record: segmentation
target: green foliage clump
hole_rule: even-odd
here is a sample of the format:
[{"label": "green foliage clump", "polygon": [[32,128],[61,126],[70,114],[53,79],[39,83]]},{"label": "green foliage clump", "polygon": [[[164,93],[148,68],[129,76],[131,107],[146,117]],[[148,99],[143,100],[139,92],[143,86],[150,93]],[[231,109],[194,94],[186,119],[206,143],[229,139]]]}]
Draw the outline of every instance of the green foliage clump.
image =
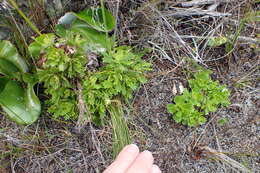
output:
[{"label": "green foliage clump", "polygon": [[122,46],[116,48],[112,51],[108,53],[104,54],[103,62],[106,64],[99,71],[87,76],[83,83],[84,89],[84,97],[87,105],[90,112],[94,114],[94,119],[98,120],[103,118],[105,114],[107,105],[109,105],[112,99],[116,96],[121,96],[125,100],[132,98],[132,92],[139,87],[140,84],[146,82],[146,79],[144,75],[144,72],[150,69],[151,64],[146,62],[141,59],[142,54],[135,53],[130,49],[132,47]]},{"label": "green foliage clump", "polygon": [[194,79],[187,80],[190,87],[190,91],[186,89],[184,90],[183,94],[174,98],[174,104],[170,104],[166,107],[170,113],[174,114],[173,119],[178,123],[182,123],[183,125],[187,125],[191,127],[194,126],[200,125],[206,122],[206,118],[204,116],[209,114],[211,112],[215,112],[219,106],[227,106],[230,104],[228,96],[229,98],[230,93],[224,85],[220,85],[218,81],[214,81],[210,78],[211,70],[204,70],[198,72],[194,74]]},{"label": "green foliage clump", "polygon": [[[52,114],[55,118],[63,117],[65,120],[77,118],[79,113],[78,102],[79,94],[77,85],[83,86],[82,91],[84,102],[87,109],[90,114],[92,119],[95,123],[99,124],[108,110],[110,102],[116,97],[121,97],[123,102],[130,98],[133,92],[140,84],[145,82],[144,72],[150,69],[150,63],[147,63],[141,59],[144,54],[134,52],[131,47],[123,46],[116,47],[114,37],[109,36],[108,32],[113,30],[115,26],[115,19],[109,11],[104,8],[91,8],[78,13],[68,13],[60,19],[56,28],[57,37],[54,33],[47,34],[43,34],[36,38],[34,42],[30,44],[29,49],[30,53],[37,59],[37,73],[39,82],[44,84],[45,94],[49,96],[47,101],[48,107],[48,112]],[[104,17],[102,14],[104,11]]]},{"label": "green foliage clump", "polygon": [[29,49],[36,59],[38,63],[37,74],[39,82],[44,83],[45,91],[44,89],[44,93],[51,97],[45,102],[49,105],[48,112],[53,114],[54,118],[64,117],[65,120],[72,119],[76,119],[78,115],[77,104],[77,96],[74,90],[77,77],[83,77],[85,73],[85,66],[87,62],[87,58],[82,50],[64,39],[55,37],[54,34],[43,34],[35,39],[35,41],[30,45]]}]

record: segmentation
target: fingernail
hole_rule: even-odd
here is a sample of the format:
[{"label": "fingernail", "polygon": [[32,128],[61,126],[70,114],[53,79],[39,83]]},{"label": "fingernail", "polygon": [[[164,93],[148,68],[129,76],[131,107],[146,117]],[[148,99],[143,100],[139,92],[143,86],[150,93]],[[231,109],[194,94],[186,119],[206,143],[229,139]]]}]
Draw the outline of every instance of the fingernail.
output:
[{"label": "fingernail", "polygon": [[152,153],[150,151],[146,150],[144,152],[143,150],[143,155],[148,158],[153,158]]},{"label": "fingernail", "polygon": [[125,150],[128,152],[132,152],[130,153],[135,152],[139,152],[139,150],[138,146],[134,144],[129,144],[131,145],[126,146]]},{"label": "fingernail", "polygon": [[152,169],[151,173],[161,173],[161,172],[160,168],[156,165],[152,165]]}]

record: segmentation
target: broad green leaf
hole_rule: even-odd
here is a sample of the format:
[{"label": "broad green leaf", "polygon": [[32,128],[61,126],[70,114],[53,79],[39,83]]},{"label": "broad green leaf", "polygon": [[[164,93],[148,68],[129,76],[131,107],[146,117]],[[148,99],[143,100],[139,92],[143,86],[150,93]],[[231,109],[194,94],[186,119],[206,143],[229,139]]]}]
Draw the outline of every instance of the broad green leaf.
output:
[{"label": "broad green leaf", "polygon": [[8,117],[12,120],[19,124],[27,125],[31,124],[37,120],[39,116],[41,111],[41,107],[40,102],[37,96],[35,95],[32,84],[28,84],[27,88],[26,89],[22,88],[22,87],[19,82],[10,80],[8,80],[5,78],[0,78],[0,104],[5,112],[6,112]]},{"label": "broad green leaf", "polygon": [[55,31],[58,36],[60,37],[64,37],[64,39],[67,35],[69,31],[61,24],[57,24],[55,27]]},{"label": "broad green leaf", "polygon": [[6,84],[11,80],[6,77],[0,77],[0,93],[4,90],[6,85]]},{"label": "broad green leaf", "polygon": [[58,25],[63,25],[65,28],[70,26],[75,19],[76,19],[76,16],[72,13],[68,12],[70,13],[67,13],[58,20]]},{"label": "broad green leaf", "polygon": [[199,72],[194,75],[195,77],[194,81],[195,80],[202,80],[199,82],[205,82],[203,83],[199,83],[202,85],[207,81],[211,80],[210,79],[210,74],[213,73],[209,70],[207,70]]},{"label": "broad green leaf", "polygon": [[208,42],[208,46],[213,47],[217,47],[222,45],[228,42],[228,38],[223,36],[219,36],[221,37],[210,37]]},{"label": "broad green leaf", "polygon": [[34,85],[39,81],[37,75],[36,74],[24,73],[22,76],[23,82],[32,84],[33,85]]},{"label": "broad green leaf", "polygon": [[[91,8],[82,11],[78,13],[72,13],[81,20],[85,22],[89,25],[94,29],[103,32],[107,32],[112,31],[115,27],[116,22],[114,17],[111,12],[106,9],[98,8]],[[104,14],[105,20],[103,20],[103,11],[104,9]]]},{"label": "broad green leaf", "polygon": [[71,24],[78,18],[72,13],[66,13],[65,15],[61,17],[58,21],[58,23],[55,27],[56,34],[60,36],[61,37],[65,38],[68,37],[70,31],[68,30],[71,26]]},{"label": "broad green leaf", "polygon": [[185,102],[185,97],[181,96],[176,96],[174,99],[175,103],[177,104],[181,104]]},{"label": "broad green leaf", "polygon": [[167,105],[167,109],[170,113],[174,113],[178,110],[176,110],[176,106],[173,104],[169,104]]},{"label": "broad green leaf", "polygon": [[28,71],[28,67],[26,63],[23,58],[19,55],[17,50],[9,41],[3,40],[4,41],[0,41],[0,73],[2,73],[6,75],[14,76],[16,76],[11,73],[20,72],[24,73]]},{"label": "broad green leaf", "polygon": [[178,123],[180,123],[182,120],[183,116],[181,112],[177,112],[175,115],[174,117],[173,115],[174,120]]},{"label": "broad green leaf", "polygon": [[111,49],[112,45],[112,41],[110,38],[109,39],[105,33],[103,33],[99,32],[94,29],[90,28],[89,27],[85,22],[78,20],[76,20],[72,25],[71,30],[77,33],[79,33],[84,37],[86,38],[86,45],[82,45],[84,46],[92,51],[104,52],[107,49]]},{"label": "broad green leaf", "polygon": [[17,77],[17,72],[19,72],[19,69],[14,65],[10,62],[2,58],[0,58],[0,74],[2,74],[12,77]]}]

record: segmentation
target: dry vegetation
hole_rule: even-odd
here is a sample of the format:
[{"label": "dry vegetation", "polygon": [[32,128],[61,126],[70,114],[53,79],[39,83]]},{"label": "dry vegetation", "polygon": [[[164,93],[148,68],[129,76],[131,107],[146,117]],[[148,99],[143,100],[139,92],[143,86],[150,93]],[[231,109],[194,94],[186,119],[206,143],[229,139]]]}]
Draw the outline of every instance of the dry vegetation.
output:
[{"label": "dry vegetation", "polygon": [[[258,12],[258,22],[259,20],[259,0],[195,0],[191,1],[181,0],[168,1],[158,0],[145,1],[139,0],[127,0],[123,1],[109,0],[105,4],[117,18],[118,25],[114,32],[119,36],[119,44],[131,45],[140,48],[148,48],[152,51],[143,58],[153,63],[153,71],[147,74],[149,81],[136,92],[131,104],[126,106],[125,116],[128,122],[132,137],[141,148],[151,150],[155,157],[155,161],[163,171],[168,173],[223,172],[227,173],[236,172],[258,172],[260,168],[260,115],[259,52],[259,31],[260,23],[255,21],[247,21],[239,33],[238,38],[233,44],[233,48],[227,53],[224,45],[209,48],[208,44],[209,38],[224,36],[233,38],[241,26],[242,19],[249,13]],[[17,173],[63,172],[88,173],[101,172],[111,161],[111,125],[107,124],[103,127],[96,127],[89,124],[80,128],[76,127],[76,122],[66,122],[54,120],[47,114],[43,113],[38,122],[30,126],[19,126],[8,120],[0,111],[0,173],[10,172]],[[210,115],[206,124],[195,128],[191,128],[175,123],[167,112],[166,105],[172,102],[174,95],[172,89],[177,84],[187,85],[187,80],[183,71],[191,68],[186,60],[188,58],[194,60],[203,66],[214,71],[213,78],[228,86],[231,91],[231,105],[227,108],[219,110],[215,113]],[[50,9],[50,3],[44,6],[40,3],[29,6],[24,3],[19,4],[43,32],[51,31],[53,25],[62,14],[67,11],[78,11],[87,7],[98,5],[97,1],[76,1],[64,0],[62,6],[57,4]],[[33,33],[29,31],[22,20],[7,13],[2,15],[12,24],[16,24],[27,42]],[[7,29],[1,25],[0,34]],[[218,122],[223,118],[227,121],[222,124]],[[4,37],[14,40],[11,34]],[[51,14],[51,10],[56,10],[55,14]],[[13,31],[18,29],[8,27]],[[14,41],[16,45],[20,42]],[[44,98],[44,94],[39,96]]]}]

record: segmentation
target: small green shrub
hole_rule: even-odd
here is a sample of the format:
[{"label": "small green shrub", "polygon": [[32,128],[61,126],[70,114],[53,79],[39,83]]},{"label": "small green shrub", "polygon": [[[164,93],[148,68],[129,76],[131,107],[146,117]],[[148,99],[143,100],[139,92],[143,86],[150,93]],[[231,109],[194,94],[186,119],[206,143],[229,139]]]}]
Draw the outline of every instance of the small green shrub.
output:
[{"label": "small green shrub", "polygon": [[137,89],[140,84],[145,82],[144,72],[150,69],[151,64],[144,61],[141,58],[143,54],[134,52],[131,47],[125,46],[116,46],[114,36],[109,36],[107,32],[111,31],[115,26],[115,19],[108,10],[104,9],[105,17],[103,21],[102,8],[92,8],[84,10],[78,14],[74,13],[68,13],[61,19],[56,27],[56,33],[43,34],[33,40],[36,40],[30,44],[29,51],[37,61],[37,75],[40,83],[44,84],[44,91],[48,98],[46,102],[48,106],[48,112],[52,114],[56,119],[62,117],[66,120],[73,119],[77,119],[79,114],[77,84],[79,83],[82,87],[84,101],[93,121],[97,124],[101,123],[107,111],[111,100],[115,97],[121,97],[123,102],[128,100],[132,96],[132,92]]},{"label": "small green shrub", "polygon": [[139,53],[134,53],[130,47],[125,46],[121,46],[114,49],[110,52],[104,54],[103,62],[105,65],[99,71],[94,73],[87,76],[86,77],[83,83],[84,97],[87,105],[90,112],[94,113],[94,118],[98,121],[104,117],[106,111],[106,107],[110,104],[112,99],[116,96],[120,96],[123,97],[123,100],[129,100],[132,96],[132,92],[138,88],[140,84],[146,82],[146,79],[144,75],[144,72],[150,69],[151,64],[144,61],[141,58],[143,55]]},{"label": "small green shrub", "polygon": [[230,93],[224,85],[220,85],[218,81],[214,81],[210,78],[211,70],[204,70],[198,72],[194,74],[194,78],[189,80],[188,81],[190,87],[190,91],[187,89],[184,90],[183,94],[174,98],[174,104],[170,104],[166,107],[170,113],[174,114],[173,119],[178,123],[182,123],[183,125],[187,125],[191,127],[200,125],[206,122],[205,114],[206,116],[211,112],[215,112],[219,106],[227,106],[230,104],[228,96],[229,98]]},{"label": "small green shrub", "polygon": [[78,115],[77,106],[77,96],[74,90],[75,86],[76,78],[83,77],[85,74],[86,69],[85,67],[87,60],[84,52],[80,48],[70,44],[71,40],[67,40],[63,38],[56,38],[54,34],[43,34],[36,38],[34,42],[30,45],[29,50],[36,59],[38,65],[36,74],[37,74],[39,82],[44,84],[45,89],[44,91],[46,95],[50,96],[46,102],[48,106],[48,112],[52,114],[54,118],[64,117],[65,120],[72,119],[76,119]]}]

